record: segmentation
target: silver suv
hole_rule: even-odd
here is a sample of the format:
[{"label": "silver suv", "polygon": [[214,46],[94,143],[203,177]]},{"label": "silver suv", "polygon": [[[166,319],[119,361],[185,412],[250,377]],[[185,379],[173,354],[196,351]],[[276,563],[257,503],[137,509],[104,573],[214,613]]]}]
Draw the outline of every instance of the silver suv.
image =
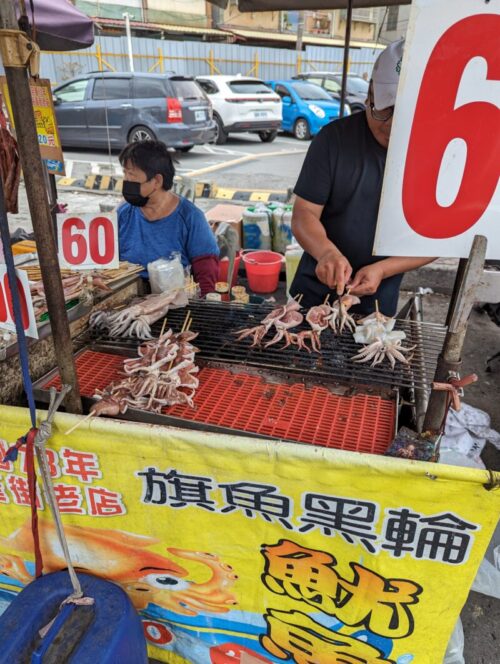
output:
[{"label": "silver suv", "polygon": [[211,104],[203,91],[192,78],[167,74],[92,72],[65,83],[54,90],[54,102],[62,146],[102,148],[120,149],[131,141],[159,139],[170,146],[186,153],[195,145],[215,141],[216,127],[212,117]]}]

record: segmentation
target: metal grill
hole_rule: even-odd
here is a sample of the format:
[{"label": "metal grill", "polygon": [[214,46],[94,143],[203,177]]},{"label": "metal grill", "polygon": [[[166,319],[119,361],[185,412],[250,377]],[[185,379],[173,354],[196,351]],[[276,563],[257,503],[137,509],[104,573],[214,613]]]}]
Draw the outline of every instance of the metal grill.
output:
[{"label": "metal grill", "polygon": [[[362,349],[360,345],[355,343],[352,334],[346,331],[341,335],[334,335],[331,330],[325,330],[321,336],[321,353],[309,352],[292,347],[281,349],[282,342],[265,349],[261,347],[252,348],[249,338],[237,343],[235,333],[239,330],[257,325],[273,307],[272,305],[242,305],[192,300],[186,309],[173,310],[168,313],[167,324],[176,332],[181,330],[188,309],[192,316],[191,329],[200,333],[195,343],[200,349],[199,357],[207,360],[284,372],[288,374],[313,375],[317,379],[345,384],[376,385],[391,388],[407,387],[428,389],[433,379],[438,356],[443,346],[446,328],[440,325],[403,320],[397,320],[396,328],[404,331],[408,337],[403,344],[416,347],[408,366],[398,362],[393,370],[386,359],[376,367],[353,362],[350,358]],[[119,347],[133,349],[138,345],[137,340],[116,340],[98,336],[99,344],[115,349]],[[153,335],[159,335],[164,321],[160,320],[153,327]],[[293,331],[310,329],[305,321]],[[274,332],[270,331],[264,341],[271,338]]]}]

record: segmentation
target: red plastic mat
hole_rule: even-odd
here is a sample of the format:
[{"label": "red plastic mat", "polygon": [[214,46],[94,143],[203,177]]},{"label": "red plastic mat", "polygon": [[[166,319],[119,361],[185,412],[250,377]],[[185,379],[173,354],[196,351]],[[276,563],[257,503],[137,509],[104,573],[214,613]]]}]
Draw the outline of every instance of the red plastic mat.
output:
[{"label": "red plastic mat", "polygon": [[[228,370],[204,367],[199,372],[200,386],[194,399],[195,409],[184,405],[165,408],[163,413],[172,417],[273,437],[340,449],[377,454],[383,454],[394,436],[396,402],[378,396],[361,394],[350,396],[337,395],[322,387],[307,388],[299,383],[292,385],[265,382],[262,378],[251,375],[234,374]],[[121,376],[123,356],[85,350],[75,358],[82,396],[92,397],[97,389],[102,389]],[[43,387],[60,386],[60,381],[58,377],[47,382]]]}]

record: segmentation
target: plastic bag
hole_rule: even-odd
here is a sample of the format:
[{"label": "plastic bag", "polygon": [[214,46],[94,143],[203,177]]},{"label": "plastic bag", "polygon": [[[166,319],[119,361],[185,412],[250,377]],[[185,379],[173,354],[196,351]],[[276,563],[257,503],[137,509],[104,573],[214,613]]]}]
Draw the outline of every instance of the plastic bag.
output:
[{"label": "plastic bag", "polygon": [[472,590],[494,598],[500,599],[500,520],[496,528],[484,557],[477,573],[471,589]]},{"label": "plastic bag", "polygon": [[148,263],[147,267],[151,288],[151,292],[155,294],[167,292],[178,289],[183,289],[185,282],[185,272],[182,263],[180,253],[174,252],[167,258],[160,258],[153,262]]},{"label": "plastic bag", "polygon": [[500,434],[490,428],[490,417],[486,412],[463,403],[460,411],[450,410],[447,418],[445,432],[440,445],[440,462],[455,465],[484,469],[484,465],[481,459],[480,455],[487,440],[491,443],[500,448]]},{"label": "plastic bag", "polygon": [[459,618],[452,633],[443,661],[443,664],[465,664],[463,653],[464,645],[464,634],[461,619]]}]

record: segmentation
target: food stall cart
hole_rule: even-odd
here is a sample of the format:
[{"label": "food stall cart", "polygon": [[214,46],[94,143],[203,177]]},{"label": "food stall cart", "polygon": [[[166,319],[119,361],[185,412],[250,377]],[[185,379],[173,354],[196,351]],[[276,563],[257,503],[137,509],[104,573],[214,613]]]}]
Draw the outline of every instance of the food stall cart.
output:
[{"label": "food stall cart", "polygon": [[[70,414],[58,414],[47,454],[70,549],[79,567],[121,584],[140,612],[152,655],[163,661],[176,663],[293,662],[388,662],[394,664],[439,662],[498,519],[500,501],[496,474],[382,455],[394,437],[402,394],[429,388],[446,332],[445,328],[416,321],[397,322],[416,349],[408,364],[369,366],[352,361],[357,348],[350,334],[321,334],[321,354],[295,348],[252,347],[249,340],[237,341],[236,331],[260,324],[271,308],[191,301],[186,309],[172,310],[152,326],[154,340],[171,328],[176,335],[186,328],[186,311],[190,311],[191,331],[198,333],[196,360],[200,385],[194,398],[196,408],[177,404],[154,414],[128,408],[125,419],[93,418],[85,420]],[[0,576],[0,604],[7,604],[34,573],[25,455],[21,452],[17,461],[0,461]],[[97,391],[120,379],[124,360],[136,358],[139,342],[99,334],[74,357],[83,396],[91,400]],[[0,414],[3,451],[30,427],[27,409],[1,406]],[[40,530],[46,571],[65,567],[40,495]],[[61,384],[56,372],[47,374],[35,386],[39,401],[46,400],[49,387]]]}]

